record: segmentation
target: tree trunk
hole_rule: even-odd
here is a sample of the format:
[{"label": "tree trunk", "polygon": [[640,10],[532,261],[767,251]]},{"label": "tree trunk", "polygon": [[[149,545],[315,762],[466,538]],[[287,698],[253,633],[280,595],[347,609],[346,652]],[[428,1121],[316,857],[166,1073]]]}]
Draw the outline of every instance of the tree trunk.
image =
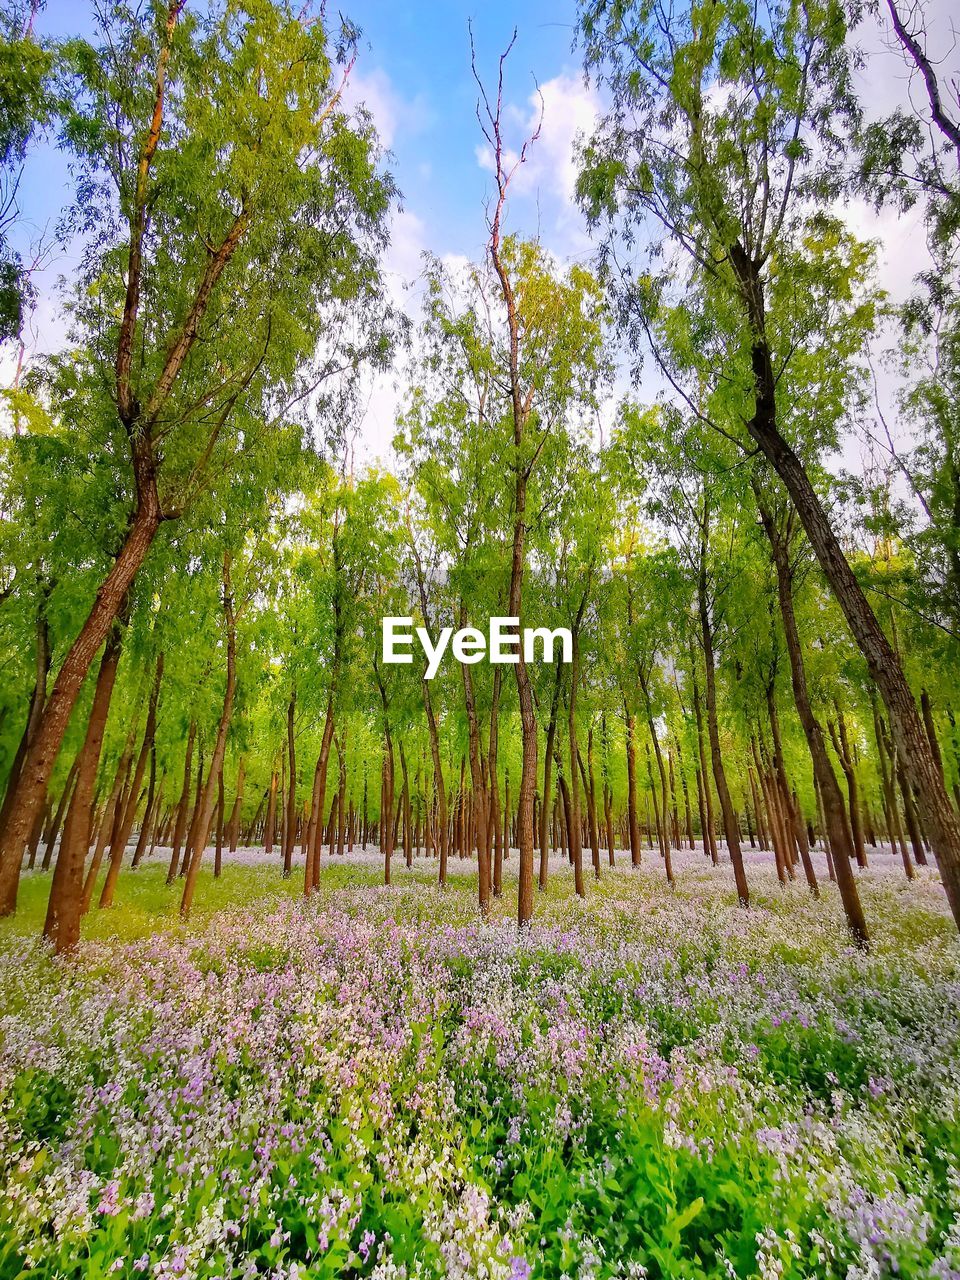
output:
[{"label": "tree trunk", "polygon": [[6,786],[3,803],[0,807],[0,848],[2,843],[26,753],[34,737],[46,699],[46,690],[51,660],[49,637],[49,628],[46,616],[47,591],[43,591],[37,611],[35,657],[35,680],[30,700],[26,722],[12,763]]},{"label": "tree trunk", "polygon": [[89,911],[104,852],[116,822],[117,814],[117,807],[121,797],[122,778],[118,770],[113,789],[101,815],[94,853],[83,883],[81,906],[81,917]]},{"label": "tree trunk", "polygon": [[703,833],[705,845],[714,866],[719,863],[709,771],[707,767],[703,736],[703,720],[700,694],[695,672],[692,678],[692,693],[696,724],[698,751],[703,792],[703,801],[706,813],[706,826]]},{"label": "tree trunk", "polygon": [[92,803],[109,708],[122,646],[122,629],[115,625],[108,635],[101,661],[84,740],[77,758],[79,762],[74,790],[67,816],[53,877],[43,933],[58,954],[72,950],[79,942],[83,899],[85,861],[91,838]]},{"label": "tree trunk", "polygon": [[296,773],[295,728],[296,690],[295,685],[291,690],[287,713],[287,752],[289,776],[288,784],[289,790],[285,810],[285,819],[283,835],[283,878],[289,878],[292,872],[293,851],[296,833]]},{"label": "tree trunk", "polygon": [[169,886],[175,881],[179,864],[180,850],[186,829],[187,815],[192,779],[192,757],[197,729],[196,721],[190,721],[185,758],[183,784],[176,812],[174,830],[171,845],[171,856],[166,882]]},{"label": "tree trunk", "polygon": [[708,735],[710,743],[712,768],[720,804],[726,842],[733,867],[739,902],[743,906],[749,906],[749,892],[741,852],[739,831],[729,792],[720,743],[717,713],[713,639],[707,590],[706,544],[709,513],[705,499],[704,507],[698,580],[698,601],[705,668],[705,689]]},{"label": "tree trunk", "polygon": [[204,788],[204,755],[202,741],[198,753],[198,764],[195,797],[182,855],[179,866],[179,877],[185,877],[194,845],[201,811]]},{"label": "tree trunk", "polygon": [[[162,652],[157,659],[154,679],[148,703],[148,710],[143,739],[135,768],[129,793],[124,808],[120,827],[118,831],[116,856],[122,861],[133,827],[140,798],[140,791],[148,760],[153,752],[156,729],[157,708],[164,664]],[[115,851],[111,849],[111,861]]]},{"label": "tree trunk", "polygon": [[819,888],[811,859],[806,832],[800,812],[789,789],[785,768],[780,730],[773,685],[767,687],[767,707],[773,747],[773,763],[785,811],[785,816],[789,820],[801,859],[809,889],[814,897],[819,897]]},{"label": "tree trunk", "polygon": [[921,694],[921,708],[923,720],[931,750],[936,766],[942,780],[945,780],[945,774],[942,755],[936,730],[930,697],[927,689],[922,689]]},{"label": "tree trunk", "polygon": [[632,866],[637,867],[641,866],[642,854],[637,805],[636,764],[635,719],[624,696],[624,710],[627,772],[628,829]]},{"label": "tree trunk", "polygon": [[588,730],[588,743],[586,765],[578,752],[578,761],[587,803],[587,819],[594,876],[597,880],[601,879],[601,862],[600,843],[597,808],[593,745],[593,727]]},{"label": "tree trunk", "polygon": [[[468,733],[468,751],[477,835],[478,873],[478,895],[480,912],[486,918],[490,912],[492,886],[488,838],[489,804],[481,757],[482,747],[470,665],[461,664],[461,668]],[[461,628],[466,625],[467,614],[465,601],[461,599],[459,614]]]},{"label": "tree trunk", "polygon": [[900,850],[906,878],[910,880],[915,878],[914,867],[903,834],[898,811],[894,783],[896,771],[896,763],[891,754],[887,737],[874,694],[871,698],[875,736],[881,779],[888,838],[894,850]]},{"label": "tree trunk", "polygon": [[549,856],[551,845],[550,831],[552,772],[554,761],[555,742],[562,677],[562,666],[558,663],[556,668],[551,699],[550,717],[548,722],[543,763],[543,782],[540,809],[540,826],[539,830],[540,860],[538,883],[539,890],[543,892],[547,888]]},{"label": "tree trunk", "polygon": [[[133,727],[126,743],[118,766],[114,791],[113,816],[109,841],[111,854],[105,879],[98,905],[100,910],[112,907],[116,886],[122,863],[122,852],[119,847],[118,838],[123,819],[126,789],[130,774],[135,736]],[[102,854],[104,825],[98,844]]]},{"label": "tree trunk", "polygon": [[271,779],[264,836],[265,851],[268,855],[272,854],[275,835],[276,802],[279,779],[275,768],[271,773]]},{"label": "tree trunk", "polygon": [[402,809],[402,838],[405,864],[408,868],[412,866],[412,842],[411,801],[409,781],[409,773],[402,739],[399,743],[399,752],[401,765],[402,783],[401,803]]},{"label": "tree trunk", "polygon": [[218,778],[218,799],[215,820],[215,847],[214,878],[220,878],[222,871],[222,858],[224,838],[225,796],[223,769],[221,768]]},{"label": "tree trunk", "polygon": [[230,853],[236,852],[239,841],[240,825],[243,802],[245,773],[245,762],[241,756],[238,768],[235,798],[228,825],[228,841]]},{"label": "tree trunk", "polygon": [[75,704],[91,664],[119,613],[128,591],[153,542],[160,524],[161,513],[151,458],[148,467],[135,468],[138,492],[137,507],[118,557],[98,591],[89,614],[63,662],[51,692],[41,712],[10,800],[6,824],[0,837],[0,916],[15,911],[23,851],[38,815],[43,810],[50,778]]},{"label": "tree trunk", "polygon": [[75,758],[66,778],[56,810],[48,831],[42,868],[45,872],[50,867],[55,844],[61,829],[61,825],[67,804],[71,796],[78,768],[78,758]]},{"label": "tree trunk", "polygon": [[446,788],[443,775],[439,741],[439,732],[429,693],[424,680],[424,698],[427,717],[437,810],[437,838],[439,849],[439,858],[438,879],[440,887],[446,887],[449,847],[448,812]]},{"label": "tree trunk", "polygon": [[201,863],[208,839],[215,801],[213,792],[221,779],[227,736],[232,716],[236,684],[236,625],[233,603],[229,556],[225,554],[223,565],[223,609],[227,636],[226,653],[226,684],[223,706],[212,758],[203,795],[180,907],[180,915],[184,920],[189,917]]},{"label": "tree trunk", "polygon": [[852,847],[841,792],[830,762],[822,729],[813,712],[808,689],[793,601],[793,571],[789,556],[788,541],[781,535],[769,510],[757,490],[759,512],[770,543],[777,579],[778,595],[790,667],[794,700],[811,756],[816,785],[823,814],[828,860],[836,877],[849,929],[858,946],[867,946],[869,936],[851,864]]},{"label": "tree trunk", "polygon": [[159,795],[156,789],[156,747],[155,742],[151,750],[150,763],[150,770],[146,803],[137,843],[131,865],[132,869],[139,867],[146,851],[150,832],[155,824],[155,818],[162,802],[163,778],[161,782]]},{"label": "tree trunk", "polygon": [[837,726],[831,720],[828,725],[831,738],[847,782],[850,823],[856,857],[859,867],[868,866],[865,846],[858,780],[846,732],[845,720],[838,707],[838,715]]},{"label": "tree trunk", "polygon": [[581,827],[577,755],[576,699],[579,676],[579,616],[572,634],[572,656],[570,690],[568,706],[568,745],[570,778],[569,785],[569,811],[567,817],[571,856],[574,868],[575,892],[581,898],[585,896],[582,859]]},{"label": "tree trunk", "polygon": [[337,797],[337,856],[342,857],[344,853],[345,834],[345,803],[347,775],[346,759],[342,737],[335,735],[335,744],[337,751],[339,778]]},{"label": "tree trunk", "polygon": [[760,266],[737,243],[731,251],[731,260],[739,281],[744,305],[752,330],[752,360],[756,410],[747,425],[749,433],[779,475],[789,493],[819,563],[885,703],[908,780],[916,790],[922,823],[934,852],[955,921],[960,929],[960,818],[950,802],[927,739],[918,709],[898,656],[884,632],[850,566],[805,468],[777,427],[776,378],[766,333]]}]

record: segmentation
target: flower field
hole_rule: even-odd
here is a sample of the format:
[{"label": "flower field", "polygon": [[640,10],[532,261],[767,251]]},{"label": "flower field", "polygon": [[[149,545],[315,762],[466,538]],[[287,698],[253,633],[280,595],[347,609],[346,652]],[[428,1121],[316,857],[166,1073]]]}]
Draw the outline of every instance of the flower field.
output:
[{"label": "flower field", "polygon": [[671,892],[658,866],[612,872],[579,903],[559,862],[530,931],[521,935],[507,918],[477,923],[472,875],[457,875],[442,894],[422,860],[383,889],[371,861],[324,867],[319,893],[305,906],[271,863],[228,864],[221,882],[202,878],[198,898],[217,907],[181,926],[156,864],[124,877],[119,907],[99,913],[76,961],[56,962],[27,934],[34,884],[23,886],[28,918],[0,935],[0,1276],[99,1277],[558,1277],[960,1277],[960,949],[939,885],[929,876],[910,885],[882,867],[863,874],[860,886],[877,938],[869,955],[851,948],[833,887],[814,905],[798,883],[782,892],[772,870],[750,866],[756,906],[738,909],[731,879],[684,854]]}]

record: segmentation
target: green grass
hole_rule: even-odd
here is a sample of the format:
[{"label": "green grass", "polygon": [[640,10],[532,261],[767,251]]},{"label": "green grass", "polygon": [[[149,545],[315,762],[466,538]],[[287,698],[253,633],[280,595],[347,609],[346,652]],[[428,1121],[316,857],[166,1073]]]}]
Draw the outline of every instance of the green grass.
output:
[{"label": "green grass", "polygon": [[[214,877],[212,866],[201,867],[190,922],[185,925],[179,915],[183,881],[166,885],[167,866],[156,860],[133,871],[125,866],[118,879],[113,907],[101,911],[96,905],[104,876],[98,881],[90,910],[82,921],[82,939],[94,941],[132,941],[146,937],[159,930],[197,933],[216,912],[299,897],[302,893],[302,868],[296,868],[291,878],[284,880],[281,865],[272,863],[252,866],[225,863],[220,878]],[[36,935],[43,927],[52,873],[32,873],[22,877],[16,915],[0,921],[0,944],[8,937]],[[323,867],[322,884],[329,889],[374,884],[380,879],[374,867],[336,864]]]},{"label": "green grass", "polygon": [[[302,895],[303,867],[296,864],[289,879],[284,880],[279,859],[248,866],[224,860],[221,877],[214,877],[211,856],[201,868],[189,923],[185,925],[178,915],[183,882],[166,885],[167,856],[160,856],[134,870],[124,865],[117,882],[113,907],[103,911],[96,907],[106,872],[102,870],[92,898],[92,906],[82,922],[82,939],[96,942],[139,940],[158,931],[197,934],[215,913],[298,898]],[[25,873],[21,880],[16,915],[0,920],[0,946],[6,938],[37,935],[43,928],[52,872]],[[347,888],[373,887],[383,885],[383,866],[375,859],[360,863],[323,856],[319,890],[325,895]],[[462,924],[476,918],[476,863],[451,859],[447,893]],[[402,854],[394,854],[391,872],[393,886],[436,886],[438,865],[420,859],[411,869],[405,866]],[[492,903],[492,915],[513,920],[516,909],[516,857],[505,863],[503,896]],[[543,905],[575,899],[572,877],[552,867],[547,891],[536,899]],[[618,895],[617,879],[606,876],[598,884],[589,873],[589,894],[601,898]],[[406,901],[404,915],[431,910]]]}]

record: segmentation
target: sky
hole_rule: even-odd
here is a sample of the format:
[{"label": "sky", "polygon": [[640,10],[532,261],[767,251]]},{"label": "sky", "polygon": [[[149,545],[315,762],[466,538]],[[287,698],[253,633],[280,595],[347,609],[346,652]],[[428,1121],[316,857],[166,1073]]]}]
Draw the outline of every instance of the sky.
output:
[{"label": "sky", "polygon": [[[504,103],[509,143],[519,146],[535,125],[543,95],[543,129],[512,189],[507,218],[508,229],[538,237],[562,261],[589,261],[594,249],[573,198],[576,138],[589,132],[603,104],[596,90],[584,83],[578,49],[574,49],[576,6],[573,0],[490,0],[482,6],[469,0],[344,0],[343,9],[363,32],[348,92],[353,101],[363,101],[372,112],[403,198],[392,219],[391,242],[385,265],[391,293],[415,316],[423,250],[450,260],[480,258],[486,240],[485,208],[493,187],[490,161],[476,117],[477,89],[471,74],[469,24],[472,20],[479,72],[490,89],[495,88],[498,58],[517,29],[516,41],[505,69]],[[880,282],[899,300],[926,260],[920,215],[876,214],[864,205],[852,205],[845,212],[857,233],[880,241]],[[856,34],[868,60],[856,79],[859,95],[869,113],[878,115],[911,100],[923,110],[923,89],[878,23],[871,21]],[[28,238],[53,224],[70,197],[70,176],[65,157],[49,141],[39,146],[29,160],[19,192]],[[398,393],[394,376],[386,375],[370,386],[360,436],[360,458],[389,460]],[[55,281],[69,273],[74,254],[59,248],[38,279],[42,299],[31,326],[27,354],[52,349],[64,338]],[[960,56],[950,17],[953,0],[933,0],[928,6],[928,46],[946,76],[959,74]],[[90,24],[89,0],[48,0],[36,23],[41,34],[83,33]],[[883,396],[892,397],[892,386],[884,383]]]}]

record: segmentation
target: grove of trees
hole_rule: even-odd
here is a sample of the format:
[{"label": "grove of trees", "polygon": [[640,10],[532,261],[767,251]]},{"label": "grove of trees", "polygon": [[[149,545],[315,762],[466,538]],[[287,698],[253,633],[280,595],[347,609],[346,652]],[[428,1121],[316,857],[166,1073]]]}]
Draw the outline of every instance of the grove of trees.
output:
[{"label": "grove of trees", "polygon": [[[324,859],[377,847],[388,884],[394,858],[431,857],[442,886],[452,859],[475,860],[479,912],[489,914],[516,859],[517,921],[527,924],[562,851],[577,895],[616,862],[654,861],[672,882],[674,850],[699,848],[706,864],[732,863],[737,899],[750,908],[749,849],[767,850],[780,878],[819,896],[818,847],[859,946],[884,927],[861,907],[856,873],[889,845],[908,877],[933,864],[960,925],[960,276],[960,102],[929,56],[918,12],[817,0],[675,6],[656,0],[582,0],[577,47],[607,109],[580,149],[578,199],[597,246],[590,263],[565,264],[510,223],[510,184],[539,139],[516,136],[502,97],[506,53],[490,79],[475,61],[479,123],[495,163],[484,254],[468,266],[425,259],[422,308],[404,316],[384,284],[383,256],[399,194],[371,117],[346,97],[360,32],[331,14],[278,0],[154,0],[135,9],[97,7],[94,36],[50,42],[35,35],[35,6],[5,5],[0,36],[0,162],[8,188],[44,133],[70,152],[75,191],[59,225],[84,249],[63,301],[70,333],[61,351],[14,360],[0,440],[0,913],[14,913],[23,869],[53,869],[44,934],[59,952],[76,947],[84,914],[112,906],[117,881],[150,857],[166,859],[171,897],[188,916],[205,856],[219,875],[223,850],[260,845],[312,894]],[[525,626],[570,628],[571,663],[496,665],[382,663],[381,618],[408,614],[432,633],[516,615]],[[927,242],[909,302],[895,307],[877,284],[877,245],[856,238],[844,209],[851,198],[922,213]],[[922,110],[866,116],[853,81],[858,32],[887,23],[922,91]],[[368,378],[392,365],[403,375],[392,471],[355,465],[355,439]],[[0,227],[0,338],[15,351],[35,292],[9,200]],[[880,360],[898,389],[888,407],[876,393]],[[843,448],[853,440],[868,463],[851,475]]]}]

